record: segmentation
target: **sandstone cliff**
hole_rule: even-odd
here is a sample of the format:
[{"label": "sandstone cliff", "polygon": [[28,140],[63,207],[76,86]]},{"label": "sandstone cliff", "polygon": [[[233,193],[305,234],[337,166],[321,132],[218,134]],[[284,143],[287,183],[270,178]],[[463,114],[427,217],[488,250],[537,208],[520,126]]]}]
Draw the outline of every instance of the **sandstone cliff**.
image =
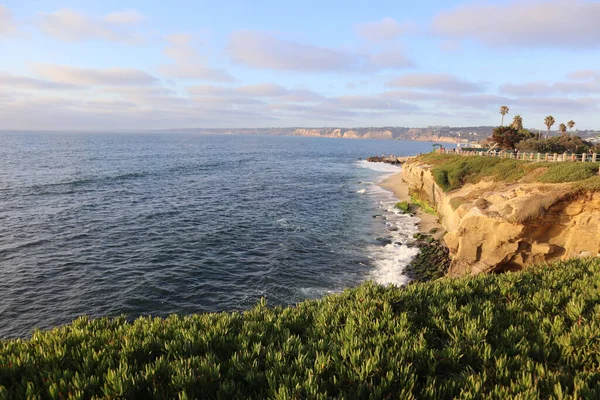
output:
[{"label": "sandstone cliff", "polygon": [[576,196],[569,195],[570,184],[550,184],[519,182],[515,183],[483,182],[475,184],[469,184],[457,190],[446,193],[435,183],[431,170],[426,164],[410,163],[403,166],[403,178],[408,184],[410,193],[428,202],[437,209],[441,224],[447,232],[444,239],[452,258],[449,276],[518,270],[537,262],[575,257],[600,255],[600,192],[581,193]]}]

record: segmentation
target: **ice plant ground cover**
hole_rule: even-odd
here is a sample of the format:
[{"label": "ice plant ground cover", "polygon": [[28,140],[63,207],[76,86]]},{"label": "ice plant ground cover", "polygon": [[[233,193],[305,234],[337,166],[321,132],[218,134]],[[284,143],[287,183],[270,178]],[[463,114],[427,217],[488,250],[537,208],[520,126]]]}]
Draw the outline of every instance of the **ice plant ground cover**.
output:
[{"label": "ice plant ground cover", "polygon": [[572,163],[532,162],[516,160],[473,156],[469,157],[456,155],[429,153],[417,157],[414,161],[424,163],[432,166],[432,172],[436,183],[445,191],[457,189],[468,183],[477,183],[484,179],[502,182],[514,182],[528,175],[536,177],[532,181],[543,183],[559,183],[576,182],[590,189],[598,185],[598,174],[600,163]]},{"label": "ice plant ground cover", "polygon": [[77,319],[71,324],[45,332],[37,331],[27,340],[5,340],[0,342],[0,398],[91,398],[95,397],[158,398],[383,398],[515,398],[600,398],[600,258],[573,260],[531,268],[523,272],[440,280],[409,285],[403,288],[378,286],[370,283],[319,300],[303,302],[295,306],[269,308],[265,301],[244,313],[217,313],[170,317],[166,319],[145,317],[130,321],[125,318]]}]

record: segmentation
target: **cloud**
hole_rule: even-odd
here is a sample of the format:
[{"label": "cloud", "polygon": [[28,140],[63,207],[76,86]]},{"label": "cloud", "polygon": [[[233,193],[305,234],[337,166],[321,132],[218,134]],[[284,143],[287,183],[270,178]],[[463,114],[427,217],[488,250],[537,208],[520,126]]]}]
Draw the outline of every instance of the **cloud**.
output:
[{"label": "cloud", "polygon": [[362,38],[374,42],[380,42],[392,40],[397,38],[410,30],[410,24],[401,24],[392,18],[390,17],[385,17],[378,21],[374,21],[358,24],[355,27],[355,32]]},{"label": "cloud", "polygon": [[52,90],[79,90],[84,88],[81,86],[69,83],[63,83],[22,76],[0,73],[0,88],[8,87],[14,89]]},{"label": "cloud", "polygon": [[34,70],[40,75],[57,82],[80,85],[118,86],[147,86],[156,85],[160,82],[159,79],[142,70],[121,68],[110,68],[100,69],[72,67],[62,65],[43,64],[35,66]]},{"label": "cloud", "polygon": [[508,83],[501,85],[499,89],[500,91],[511,95],[522,96],[535,96],[561,94],[574,94],[572,93],[587,94],[600,93],[600,81],[596,82],[562,81],[552,83],[548,82],[539,81],[520,84],[514,84]]},{"label": "cloud", "polygon": [[137,24],[145,20],[146,18],[145,16],[133,9],[117,12],[113,12],[106,15],[103,19],[108,23],[119,25],[126,25]]},{"label": "cloud", "polygon": [[272,83],[260,83],[262,84],[247,85],[236,87],[226,87],[211,85],[196,85],[188,88],[187,91],[191,96],[211,96],[231,98],[250,98],[254,97],[265,98],[276,98],[278,102],[282,103],[286,102],[295,103],[318,102],[324,100],[324,96],[311,90],[305,89],[288,89],[282,86]]},{"label": "cloud", "polygon": [[569,50],[600,47],[600,25],[600,2],[585,0],[553,0],[549,1],[533,0],[525,0],[508,3],[484,4],[471,3],[439,14],[433,20],[433,30],[445,38],[466,39],[477,41],[492,47],[544,48],[564,48]]},{"label": "cloud", "polygon": [[453,53],[462,50],[462,46],[460,42],[456,40],[443,40],[439,45],[440,50],[441,50],[448,53]]},{"label": "cloud", "polygon": [[600,81],[600,71],[588,69],[580,69],[582,70],[578,70],[574,71],[568,75],[568,78],[576,80],[590,80],[594,79],[595,80]]},{"label": "cloud", "polygon": [[422,73],[415,73],[402,76],[387,83],[388,87],[412,88],[419,89],[433,90],[449,92],[479,92],[484,90],[484,88],[481,84],[468,81],[458,77],[448,74]]},{"label": "cloud", "polygon": [[574,113],[582,113],[590,111],[598,111],[598,100],[591,101],[587,101],[584,99],[573,99],[562,97],[535,97],[529,98],[515,99],[513,103],[521,107],[526,110],[544,113],[552,113],[568,111]]},{"label": "cloud", "polygon": [[261,83],[263,84],[248,85],[239,87],[237,90],[240,93],[253,96],[264,97],[273,97],[286,95],[290,93],[290,91],[284,87],[273,83]]},{"label": "cloud", "polygon": [[341,96],[333,98],[328,101],[332,104],[338,105],[344,108],[360,110],[396,111],[394,112],[402,111],[406,112],[411,111],[416,111],[420,109],[417,105],[399,100],[390,100],[377,96],[354,95],[352,96]]},{"label": "cloud", "polygon": [[0,4],[0,36],[7,36],[13,33],[16,29],[16,24],[10,11],[6,6]]},{"label": "cloud", "polygon": [[404,68],[413,66],[412,62],[399,51],[374,54],[366,53],[362,54],[350,51],[305,44],[289,40],[283,40],[262,32],[254,31],[238,31],[231,34],[227,50],[228,54],[235,63],[261,69],[306,72],[338,72],[342,71],[371,72],[386,68]]},{"label": "cloud", "polygon": [[360,58],[353,54],[338,50],[299,43],[291,41],[281,40],[263,33],[252,31],[237,31],[231,35],[228,47],[228,53],[234,62],[256,68],[279,70],[287,70],[307,72],[335,71],[353,69],[360,65]]},{"label": "cloud", "polygon": [[37,24],[38,28],[44,33],[50,36],[63,41],[72,42],[88,40],[104,40],[132,44],[139,43],[142,39],[141,34],[135,30],[137,24],[146,18],[135,10],[129,10],[110,13],[100,18],[91,16],[85,13],[69,8],[63,8],[54,12],[48,13],[40,13],[38,17]]},{"label": "cloud", "polygon": [[304,89],[292,89],[288,94],[278,98],[278,100],[288,102],[298,103],[317,102],[322,100],[326,97],[312,90]]},{"label": "cloud", "polygon": [[112,97],[116,96],[127,101],[132,102],[140,106],[155,108],[161,108],[173,106],[184,106],[189,104],[190,100],[186,98],[178,96],[176,91],[171,89],[160,86],[132,87],[122,87],[116,86],[114,87],[106,87],[99,90],[100,93],[108,94]]},{"label": "cloud", "polygon": [[228,73],[225,69],[207,66],[207,60],[203,57],[192,47],[191,43],[193,39],[191,35],[183,33],[171,35],[167,37],[168,46],[164,50],[165,55],[174,61],[172,64],[162,65],[160,69],[163,74],[173,78],[186,79],[191,79],[222,82],[232,82],[236,79]]},{"label": "cloud", "polygon": [[376,66],[382,68],[401,69],[414,67],[415,63],[406,56],[403,51],[395,50],[397,51],[390,51],[380,52],[372,55],[370,58],[371,63]]}]

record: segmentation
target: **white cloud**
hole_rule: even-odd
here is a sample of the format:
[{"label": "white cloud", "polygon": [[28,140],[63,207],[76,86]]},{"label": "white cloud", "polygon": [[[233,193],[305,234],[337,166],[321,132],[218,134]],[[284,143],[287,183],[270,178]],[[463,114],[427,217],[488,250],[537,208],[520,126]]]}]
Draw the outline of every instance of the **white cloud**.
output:
[{"label": "white cloud", "polygon": [[568,78],[576,80],[596,80],[600,82],[600,70],[582,69],[581,70],[577,70],[573,72],[568,75]]},{"label": "white cloud", "polygon": [[75,84],[58,82],[17,75],[0,73],[0,88],[22,89],[43,90],[78,90],[83,89],[83,87]]},{"label": "white cloud", "polygon": [[386,17],[378,21],[374,21],[363,23],[356,25],[355,30],[360,37],[373,42],[380,42],[392,40],[399,37],[410,30],[410,24],[401,24],[391,17]]},{"label": "white cloud", "polygon": [[401,51],[374,54],[353,52],[349,51],[312,45],[289,40],[283,40],[262,32],[254,31],[236,31],[230,37],[227,51],[233,62],[255,68],[277,70],[305,72],[335,72],[346,71],[371,72],[386,68],[405,68],[414,65]]},{"label": "white cloud", "polygon": [[399,50],[393,51],[386,51],[373,54],[370,58],[371,63],[376,66],[382,68],[401,69],[414,67],[415,63],[406,56],[403,51]]},{"label": "white cloud", "polygon": [[234,62],[256,68],[261,68],[277,70],[290,70],[308,72],[329,71],[353,69],[359,66],[361,60],[356,55],[338,50],[282,40],[263,33],[252,31],[237,31],[231,35],[228,48],[228,52]]},{"label": "white cloud", "polygon": [[290,93],[290,91],[284,87],[273,83],[263,83],[261,84],[247,85],[237,88],[238,92],[248,95],[262,97],[273,97],[286,95]]},{"label": "white cloud", "polygon": [[228,73],[225,69],[208,66],[208,60],[200,55],[191,45],[193,38],[190,34],[174,34],[167,37],[168,45],[164,50],[165,55],[173,60],[173,63],[161,66],[161,72],[169,77],[183,79],[191,79],[222,82],[232,82],[236,79]]},{"label": "white cloud", "polygon": [[142,70],[122,68],[106,68],[102,69],[86,68],[81,68],[62,65],[46,64],[35,65],[34,70],[40,75],[50,79],[56,82],[79,85],[118,86],[149,86],[159,84],[159,79]]},{"label": "white cloud", "polygon": [[105,21],[112,24],[121,25],[126,25],[137,24],[145,20],[146,18],[144,15],[133,9],[123,11],[108,13],[103,19]]},{"label": "white cloud", "polygon": [[589,94],[600,93],[600,81],[596,82],[565,81],[551,82],[537,81],[539,82],[533,82],[518,84],[507,83],[500,86],[499,91],[512,95],[519,96],[537,96],[578,94]]},{"label": "white cloud", "polygon": [[452,92],[479,92],[484,90],[483,85],[473,82],[448,74],[426,73],[417,73],[404,75],[387,83],[388,87],[410,88],[432,90]]},{"label": "white cloud", "polygon": [[40,13],[38,17],[37,24],[38,28],[46,34],[60,40],[71,42],[90,40],[105,40],[132,44],[139,43],[142,39],[141,34],[136,31],[136,25],[145,18],[135,10],[128,10],[120,12],[114,12],[102,17],[94,17],[82,12],[68,8],[63,8],[54,12],[48,13]]},{"label": "white cloud", "polygon": [[433,30],[445,38],[468,39],[481,42],[492,47],[533,48],[539,47],[575,49],[600,47],[600,25],[600,2],[588,0],[525,0],[507,3],[485,4],[472,3],[460,6],[450,11],[445,11],[437,15],[433,22]]},{"label": "white cloud", "polygon": [[10,11],[6,6],[0,4],[0,36],[7,36],[13,33],[16,29],[16,24]]}]

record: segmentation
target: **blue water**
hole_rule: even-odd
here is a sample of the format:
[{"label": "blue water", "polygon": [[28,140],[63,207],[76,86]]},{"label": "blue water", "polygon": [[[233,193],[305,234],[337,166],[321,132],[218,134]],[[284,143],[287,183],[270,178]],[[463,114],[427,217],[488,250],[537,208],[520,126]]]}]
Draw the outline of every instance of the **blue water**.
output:
[{"label": "blue water", "polygon": [[[375,154],[412,154],[431,150],[431,143],[286,137],[149,134],[64,134],[0,133],[0,338],[28,336],[34,328],[45,329],[64,324],[83,314],[96,316],[184,314],[250,308],[264,295],[270,304],[289,304],[335,292],[371,279],[395,284],[402,263],[413,254],[402,244],[403,256],[397,258],[401,239],[395,244],[381,242],[382,235],[398,235],[389,207],[394,198],[372,184],[391,170],[375,171],[357,160]],[[415,221],[406,218],[401,232],[408,234]]]}]

